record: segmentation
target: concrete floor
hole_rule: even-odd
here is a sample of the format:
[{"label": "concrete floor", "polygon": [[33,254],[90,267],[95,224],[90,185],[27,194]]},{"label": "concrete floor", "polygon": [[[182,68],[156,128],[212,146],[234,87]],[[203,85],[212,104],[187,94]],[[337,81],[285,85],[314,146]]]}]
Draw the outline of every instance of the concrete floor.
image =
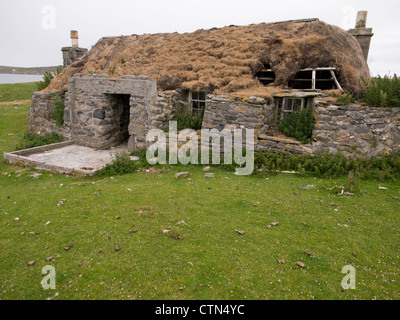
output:
[{"label": "concrete floor", "polygon": [[37,163],[41,163],[45,166],[52,167],[61,167],[67,169],[67,171],[73,170],[88,173],[93,173],[102,168],[107,164],[112,162],[115,154],[125,151],[127,152],[127,143],[108,150],[99,150],[77,145],[72,145],[66,146],[56,149],[35,153],[26,156],[28,159]]}]

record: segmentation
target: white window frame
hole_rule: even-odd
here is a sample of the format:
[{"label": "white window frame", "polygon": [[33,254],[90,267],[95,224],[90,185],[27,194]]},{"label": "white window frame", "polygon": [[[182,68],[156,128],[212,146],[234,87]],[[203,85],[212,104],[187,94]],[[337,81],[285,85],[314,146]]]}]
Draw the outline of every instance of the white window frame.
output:
[{"label": "white window frame", "polygon": [[305,98],[285,97],[282,99],[281,114],[281,119],[282,119],[286,118],[286,115],[294,112],[294,105],[296,100],[300,100],[301,101],[300,108],[301,109],[297,111],[301,111],[304,109],[305,99]]}]

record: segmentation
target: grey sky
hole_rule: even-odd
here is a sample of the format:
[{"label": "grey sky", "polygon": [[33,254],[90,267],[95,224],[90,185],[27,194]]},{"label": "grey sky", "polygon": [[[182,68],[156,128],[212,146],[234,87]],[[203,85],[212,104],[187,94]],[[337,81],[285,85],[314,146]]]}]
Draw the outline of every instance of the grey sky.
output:
[{"label": "grey sky", "polygon": [[245,25],[253,23],[269,22],[305,18],[317,18],[331,24],[347,29],[354,27],[357,11],[369,10],[367,26],[372,27],[375,35],[372,39],[369,62],[372,75],[400,74],[400,20],[398,16],[400,9],[400,1],[396,0],[333,1],[307,0],[300,1],[292,0],[281,1],[243,0],[204,0],[200,1],[184,0],[149,0],[145,1],[129,0],[71,0],[67,1],[55,0],[0,0],[0,65],[28,67],[33,66],[45,66],[62,64],[61,46],[70,46],[69,31],[75,29],[79,31],[79,43],[81,47],[91,48],[101,37],[162,32],[191,32],[201,28],[206,29],[228,25]]}]

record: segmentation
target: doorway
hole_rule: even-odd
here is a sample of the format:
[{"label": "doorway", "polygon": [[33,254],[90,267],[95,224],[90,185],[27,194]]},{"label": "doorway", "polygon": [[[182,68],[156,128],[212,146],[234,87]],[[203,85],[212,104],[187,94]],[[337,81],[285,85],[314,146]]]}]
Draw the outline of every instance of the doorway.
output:
[{"label": "doorway", "polygon": [[119,145],[125,143],[129,138],[129,131],[128,129],[130,121],[130,94],[109,94],[110,104],[112,108],[113,114],[113,119],[116,143]]}]

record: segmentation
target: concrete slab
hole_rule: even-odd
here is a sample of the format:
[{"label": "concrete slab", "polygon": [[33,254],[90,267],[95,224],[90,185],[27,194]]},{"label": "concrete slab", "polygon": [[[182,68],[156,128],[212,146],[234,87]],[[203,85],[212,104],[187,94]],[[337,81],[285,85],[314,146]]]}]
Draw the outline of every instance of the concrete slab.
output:
[{"label": "concrete slab", "polygon": [[127,143],[108,150],[98,150],[87,147],[69,143],[66,143],[55,144],[42,147],[18,151],[4,154],[4,158],[11,162],[18,162],[20,161],[31,164],[39,169],[54,170],[61,172],[61,173],[80,172],[87,174],[92,174],[104,167],[113,160],[116,153],[127,152]]}]

